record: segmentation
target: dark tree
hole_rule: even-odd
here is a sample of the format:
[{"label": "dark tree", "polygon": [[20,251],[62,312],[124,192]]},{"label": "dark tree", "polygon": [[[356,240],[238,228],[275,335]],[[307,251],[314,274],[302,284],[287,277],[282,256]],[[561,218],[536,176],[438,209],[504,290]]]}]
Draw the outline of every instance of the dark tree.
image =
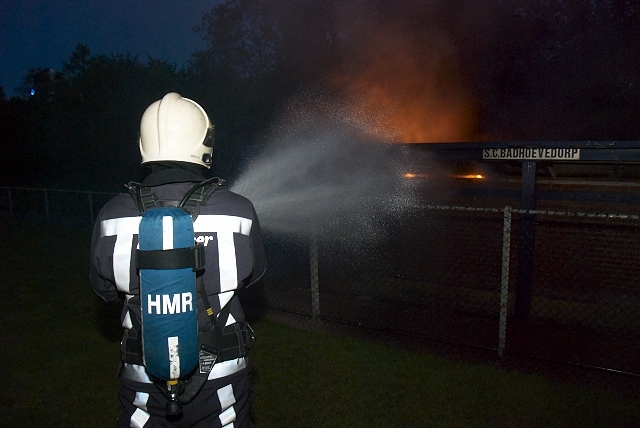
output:
[{"label": "dark tree", "polygon": [[187,73],[166,61],[149,58],[144,62],[129,54],[108,56],[92,54],[86,45],[78,45],[60,72],[48,69],[31,69],[25,79],[24,96],[2,103],[3,113],[2,118],[10,124],[2,127],[4,159],[15,159],[11,173],[4,174],[3,181],[49,187],[119,191],[123,183],[142,178],[137,140],[140,117],[147,106],[172,90],[189,96]]}]

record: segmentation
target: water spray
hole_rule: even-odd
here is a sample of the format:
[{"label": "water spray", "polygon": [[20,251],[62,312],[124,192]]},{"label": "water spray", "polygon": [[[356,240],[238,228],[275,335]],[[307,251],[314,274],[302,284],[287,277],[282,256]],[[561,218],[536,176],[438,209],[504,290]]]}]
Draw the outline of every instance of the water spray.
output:
[{"label": "water spray", "polygon": [[249,163],[231,187],[233,191],[249,198],[254,204],[263,229],[270,232],[306,237],[322,232],[323,239],[335,237],[341,239],[357,233],[359,240],[375,240],[384,233],[384,224],[392,214],[417,206],[415,187],[404,175],[411,160],[402,146],[391,142],[389,136],[374,135],[366,126],[367,122],[338,106],[315,102],[310,106],[297,104],[271,135],[262,142],[263,150]]}]

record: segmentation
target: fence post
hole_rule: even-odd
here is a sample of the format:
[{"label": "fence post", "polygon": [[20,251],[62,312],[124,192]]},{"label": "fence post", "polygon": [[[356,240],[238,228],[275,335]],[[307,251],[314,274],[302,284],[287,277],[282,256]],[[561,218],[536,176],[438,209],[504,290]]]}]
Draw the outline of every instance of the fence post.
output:
[{"label": "fence post", "polygon": [[44,195],[45,209],[46,217],[46,221],[49,222],[50,222],[50,217],[49,206],[47,188],[43,189]]},{"label": "fence post", "polygon": [[320,299],[319,284],[318,259],[317,240],[315,234],[311,237],[310,246],[310,272],[311,294],[312,316],[313,319],[317,318],[320,314]]},{"label": "fence post", "polygon": [[94,222],[94,213],[92,197],[92,192],[89,191],[88,193],[88,197],[90,216],[91,224],[95,223]]},{"label": "fence post", "polygon": [[8,196],[9,210],[11,216],[13,216],[13,209],[12,198],[11,187],[7,187]]},{"label": "fence post", "polygon": [[[515,308],[515,315],[517,320],[522,323],[528,323],[530,318],[533,278],[534,241],[535,227],[535,216],[528,212],[521,214],[521,223],[519,241],[518,269]],[[536,162],[531,161],[523,162],[522,171],[522,210],[535,210],[536,168]]]},{"label": "fence post", "polygon": [[511,222],[511,207],[505,205],[503,213],[503,236],[502,259],[501,268],[502,266],[500,294],[499,319],[499,332],[498,353],[500,358],[503,358],[506,341],[506,333],[508,309],[508,293],[509,279],[510,257]]}]

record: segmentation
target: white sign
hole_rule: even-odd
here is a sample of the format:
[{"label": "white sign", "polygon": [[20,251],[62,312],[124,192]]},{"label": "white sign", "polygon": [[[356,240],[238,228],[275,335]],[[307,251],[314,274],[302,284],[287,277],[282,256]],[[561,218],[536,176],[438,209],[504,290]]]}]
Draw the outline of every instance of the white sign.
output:
[{"label": "white sign", "polygon": [[522,147],[520,148],[491,148],[483,149],[483,159],[492,160],[580,160],[580,149],[576,148],[530,148]]}]

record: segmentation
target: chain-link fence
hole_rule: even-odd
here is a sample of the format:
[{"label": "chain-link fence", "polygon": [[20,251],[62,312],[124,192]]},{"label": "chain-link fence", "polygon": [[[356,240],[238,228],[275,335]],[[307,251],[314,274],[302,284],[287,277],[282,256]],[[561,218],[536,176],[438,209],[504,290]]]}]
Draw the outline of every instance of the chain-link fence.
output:
[{"label": "chain-link fence", "polygon": [[386,234],[386,240],[371,245],[316,237],[304,242],[298,239],[266,235],[269,269],[263,284],[248,295],[253,302],[295,317],[318,318],[328,322],[345,324],[387,333],[493,350],[499,355],[522,355],[640,375],[640,289],[636,283],[640,273],[640,220],[638,216],[547,211],[436,206],[429,207],[403,215]]},{"label": "chain-link fence", "polygon": [[[320,234],[309,238],[264,232],[269,270],[260,285],[249,289],[244,297],[250,306],[277,312],[293,320],[315,320],[407,337],[415,341],[429,340],[485,349],[500,355],[524,355],[632,374],[640,376],[640,288],[637,283],[640,276],[640,218],[636,215],[599,214],[558,211],[527,211],[508,208],[479,208],[444,206],[427,206],[394,216],[377,239],[356,239],[358,231],[351,230],[348,239]],[[0,211],[3,215],[45,221],[63,222],[89,226],[100,208],[113,194],[35,189],[0,188]]]},{"label": "chain-link fence", "polygon": [[[546,357],[551,359],[633,373],[640,374],[640,290],[638,283],[640,268],[640,220],[637,215],[593,214],[542,211],[519,213],[520,217],[533,212],[535,219],[531,290],[522,292],[527,301],[522,307],[527,313],[522,314],[523,322],[517,319],[508,328],[507,349],[512,352]],[[512,278],[510,282],[518,283],[518,278]]]}]

